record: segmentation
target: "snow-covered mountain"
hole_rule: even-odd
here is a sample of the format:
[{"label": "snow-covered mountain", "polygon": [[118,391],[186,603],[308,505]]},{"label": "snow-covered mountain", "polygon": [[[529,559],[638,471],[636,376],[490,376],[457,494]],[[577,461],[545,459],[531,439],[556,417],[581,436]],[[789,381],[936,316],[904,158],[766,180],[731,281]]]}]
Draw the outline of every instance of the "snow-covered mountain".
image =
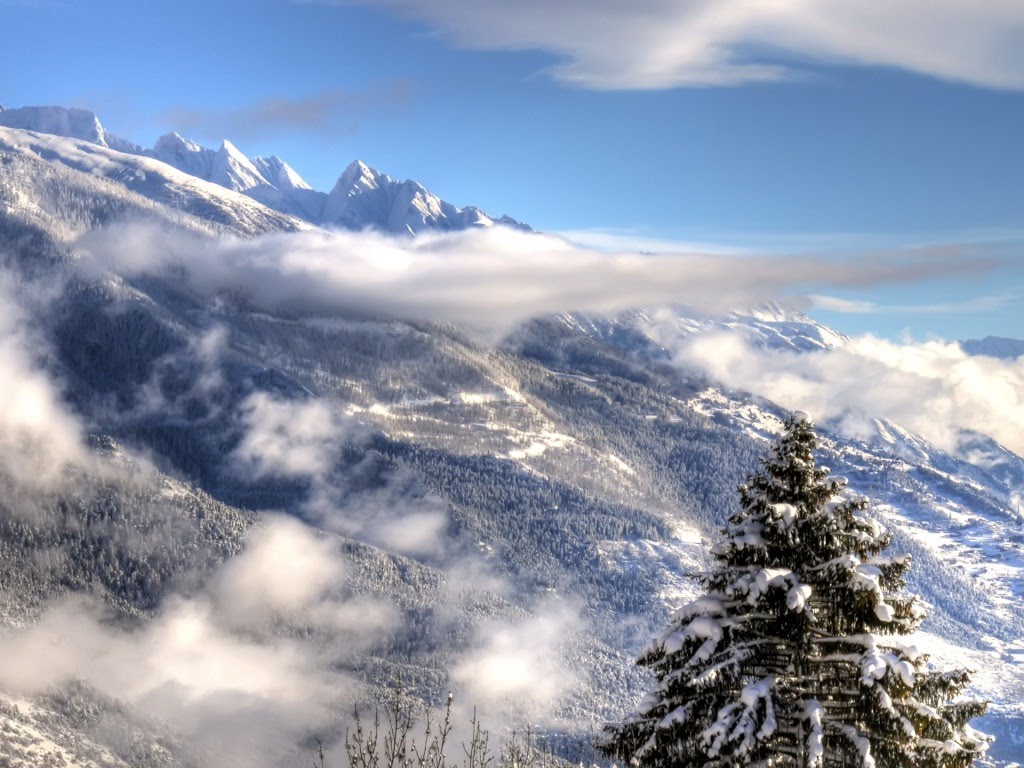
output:
[{"label": "snow-covered mountain", "polygon": [[508,217],[493,219],[475,207],[459,208],[439,198],[413,180],[398,181],[358,161],[352,162],[343,172],[329,194],[314,190],[286,163],[276,156],[250,160],[226,140],[218,150],[206,149],[173,133],[162,137],[148,154],[193,175],[247,195],[270,207],[319,225],[358,230],[370,228],[387,232],[413,235],[425,231],[448,231],[499,224],[524,229],[530,229]]},{"label": "snow-covered mountain", "polygon": [[[843,345],[843,335],[781,305],[707,318],[680,307],[640,309],[612,318],[573,314],[533,319],[496,345],[478,343],[451,326],[342,313],[328,317],[254,309],[236,290],[213,296],[195,291],[179,272],[83,268],[81,236],[110,224],[141,219],[200,238],[291,232],[311,225],[214,180],[325,201],[278,158],[247,160],[228,144],[213,152],[171,135],[160,159],[104,147],[89,133],[69,139],[25,129],[0,128],[0,244],[5,276],[31,298],[17,327],[31,328],[30,355],[59,386],[63,405],[90,435],[88,456],[68,487],[19,491],[6,469],[11,443],[0,447],[0,617],[7,628],[34,626],[56,600],[89,594],[150,648],[162,647],[145,633],[188,607],[182,635],[202,629],[203,609],[241,573],[253,579],[260,571],[237,560],[250,550],[256,510],[277,510],[319,527],[318,539],[345,555],[342,584],[305,614],[283,613],[265,624],[226,635],[231,659],[274,648],[287,663],[303,648],[330,673],[343,669],[351,686],[384,686],[398,677],[426,699],[475,677],[478,653],[493,646],[528,672],[548,657],[526,653],[565,612],[575,616],[550,650],[579,683],[558,692],[547,725],[557,731],[622,715],[648,685],[631,660],[672,608],[697,589],[690,574],[701,567],[717,528],[736,503],[735,490],[781,425],[783,410],[771,402],[672,366],[670,349],[693,334],[739,330],[750,343],[795,354]],[[1024,460],[984,435],[973,435],[954,456],[892,422],[876,421],[872,432],[852,439],[837,424],[821,423],[822,460],[872,500],[874,516],[895,533],[893,549],[914,555],[910,588],[927,599],[931,616],[917,641],[936,658],[979,668],[974,691],[995,701],[982,727],[999,735],[992,756],[1003,763],[1024,758],[1024,529],[1017,502],[1024,488]],[[18,736],[0,756],[31,765],[26,739],[70,764],[195,765],[180,741],[134,715],[134,708],[174,698],[171,681],[139,696],[133,679],[122,702],[76,683],[39,697],[0,691],[0,727]],[[332,211],[344,226],[393,221],[440,226],[427,193],[355,164],[339,180]],[[372,613],[366,606],[384,606],[393,623],[370,642],[356,643],[345,625]],[[316,733],[298,732],[293,762],[309,765],[302,749],[341,721],[341,705]],[[270,464],[259,447],[290,440]],[[224,635],[210,635],[205,645],[224,645]]]},{"label": "snow-covered mountain", "polygon": [[122,152],[154,158],[194,177],[245,195],[275,210],[317,225],[340,227],[357,230],[368,228],[399,234],[414,234],[428,230],[446,231],[500,225],[529,230],[528,226],[506,216],[494,219],[475,207],[459,208],[441,199],[413,180],[398,181],[356,160],[346,168],[329,194],[314,190],[290,166],[277,156],[248,158],[226,139],[217,150],[204,147],[174,132],[161,136],[152,149],[146,149],[106,132],[93,112],[81,109],[57,107],[27,107],[6,110],[0,107],[0,125],[40,133],[79,139]]}]

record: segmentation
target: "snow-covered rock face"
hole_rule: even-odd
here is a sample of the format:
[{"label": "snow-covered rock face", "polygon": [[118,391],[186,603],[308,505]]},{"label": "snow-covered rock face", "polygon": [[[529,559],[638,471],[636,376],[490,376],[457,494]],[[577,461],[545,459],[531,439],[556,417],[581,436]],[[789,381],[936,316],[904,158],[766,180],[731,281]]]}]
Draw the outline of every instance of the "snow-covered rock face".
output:
[{"label": "snow-covered rock face", "polygon": [[355,197],[370,191],[377,190],[383,185],[393,183],[389,177],[371,168],[361,161],[356,159],[343,172],[330,193],[331,197]]},{"label": "snow-covered rock face", "polygon": [[412,234],[432,230],[448,231],[499,225],[529,230],[527,226],[505,215],[496,221],[475,207],[459,208],[441,199],[413,180],[398,181],[358,160],[346,168],[329,194],[315,190],[293,169],[278,156],[258,157],[250,160],[227,140],[218,151],[206,148],[172,133],[162,137],[148,154],[192,175],[247,195],[276,210],[302,218],[315,224],[358,230],[369,228],[396,234]]},{"label": "snow-covered rock face", "polygon": [[152,150],[147,153],[156,159],[166,163],[184,172],[208,181],[212,171],[214,152],[186,139],[175,132],[171,132],[160,137]]},{"label": "snow-covered rock face", "polygon": [[212,173],[210,181],[240,192],[245,192],[260,186],[273,186],[270,182],[263,178],[252,162],[229,141],[225,140],[215,156]]},{"label": "snow-covered rock face", "polygon": [[286,163],[280,158],[275,155],[267,158],[257,156],[253,160],[253,164],[265,180],[282,190],[311,190],[310,186]]},{"label": "snow-covered rock face", "polygon": [[312,190],[299,175],[278,158],[249,160],[234,144],[225,140],[219,150],[206,148],[174,132],[161,136],[147,155],[200,179],[243,194],[275,210],[313,222],[318,221],[322,194]]},{"label": "snow-covered rock face", "polygon": [[636,319],[647,336],[670,349],[682,339],[696,334],[719,331],[740,333],[747,342],[756,347],[801,352],[829,349],[843,346],[849,339],[842,334],[793,309],[772,302],[767,304],[718,316],[703,315],[689,310],[636,315]]},{"label": "snow-covered rock face", "polygon": [[49,106],[50,107],[26,107],[15,109],[7,109],[0,111],[0,123],[9,127],[82,139],[105,145],[104,138],[104,131],[95,113],[80,109]]}]

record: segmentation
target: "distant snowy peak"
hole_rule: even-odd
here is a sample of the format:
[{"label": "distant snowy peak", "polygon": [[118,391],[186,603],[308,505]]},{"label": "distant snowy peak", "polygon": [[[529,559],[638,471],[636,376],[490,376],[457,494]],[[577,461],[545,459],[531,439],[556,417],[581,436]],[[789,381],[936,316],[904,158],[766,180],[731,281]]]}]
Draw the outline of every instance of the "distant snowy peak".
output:
[{"label": "distant snowy peak", "polygon": [[414,234],[430,230],[450,231],[479,227],[490,227],[496,224],[532,231],[530,227],[506,216],[495,220],[474,206],[459,208],[439,198],[417,182],[410,180],[398,181],[358,160],[350,164],[341,175],[325,202],[322,223],[351,229],[376,228],[389,232]]},{"label": "distant snowy peak", "polygon": [[395,183],[390,177],[358,160],[354,160],[342,173],[331,192],[331,196],[346,196],[351,197],[370,192]]},{"label": "distant snowy peak", "polygon": [[145,154],[193,176],[243,194],[277,211],[315,223],[322,203],[315,200],[311,202],[302,196],[309,187],[283,162],[275,157],[282,170],[286,168],[303,187],[280,186],[278,175],[271,174],[273,181],[251,160],[229,141],[225,140],[217,150],[205,147],[173,132],[160,137],[152,150],[147,150]]},{"label": "distant snowy peak", "polygon": [[95,113],[89,110],[54,106],[32,106],[10,109],[0,106],[0,126],[84,140],[119,151],[136,154],[141,152],[141,147],[109,133],[104,129]]},{"label": "distant snowy peak", "polygon": [[225,139],[214,160],[213,176],[210,180],[223,186],[245,192],[261,186],[273,186],[261,175],[252,162],[229,141]]},{"label": "distant snowy peak", "polygon": [[225,140],[219,150],[208,149],[173,132],[159,138],[154,148],[145,154],[190,174],[232,190],[245,193],[262,186],[273,187],[260,173],[251,161],[230,142]]},{"label": "distant snowy peak", "polygon": [[263,178],[281,190],[313,190],[299,174],[280,158],[275,155],[268,158],[256,156],[252,162]]},{"label": "distant snowy peak", "polygon": [[804,352],[809,351],[832,349],[844,346],[850,341],[849,337],[799,311],[776,302],[770,302],[741,311],[734,312],[718,320],[723,325],[734,329],[743,328],[751,342],[758,346]]},{"label": "distant snowy peak", "polygon": [[172,132],[161,138],[149,155],[193,175],[247,195],[276,210],[302,218],[314,224],[357,230],[369,228],[396,234],[414,234],[432,230],[449,231],[500,224],[526,230],[530,228],[506,216],[496,220],[474,207],[459,208],[439,198],[414,180],[398,181],[358,160],[351,163],[344,171],[329,194],[315,190],[293,169],[278,156],[248,158],[229,141],[224,141],[219,150],[205,148]]},{"label": "distant snowy peak", "polygon": [[782,323],[802,323],[815,322],[807,315],[799,311],[775,301],[769,301],[733,314],[738,316],[763,322]]},{"label": "distant snowy peak", "polygon": [[1024,340],[1002,337],[988,336],[982,339],[972,339],[960,341],[960,346],[968,355],[985,356],[1006,359],[1014,359],[1024,356]]},{"label": "distant snowy peak", "polygon": [[152,150],[147,151],[146,154],[184,172],[205,180],[209,180],[212,173],[212,168],[214,152],[187,139],[175,132],[171,132],[160,137]]}]

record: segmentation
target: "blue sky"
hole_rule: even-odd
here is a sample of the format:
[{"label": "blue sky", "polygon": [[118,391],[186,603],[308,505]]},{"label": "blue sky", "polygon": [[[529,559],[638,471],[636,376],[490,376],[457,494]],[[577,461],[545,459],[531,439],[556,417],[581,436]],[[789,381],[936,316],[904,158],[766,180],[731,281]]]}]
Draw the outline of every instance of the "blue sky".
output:
[{"label": "blue sky", "polygon": [[[922,284],[839,296],[858,305],[828,300],[815,314],[845,330],[926,336],[1024,335],[1019,248],[1024,206],[1024,11],[1006,0],[989,0],[941,10],[919,0],[811,3],[723,0],[708,13],[698,0],[431,0],[378,0],[372,3],[269,0],[157,3],[0,0],[5,42],[0,49],[0,103],[10,106],[50,103],[94,107],[109,130],[146,145],[172,128],[208,145],[230,137],[246,154],[280,154],[315,187],[328,190],[346,164],[357,157],[394,176],[415,178],[448,200],[511,215],[546,231],[585,231],[614,245],[644,238],[777,252],[855,253],[859,250],[945,245],[963,248],[965,259],[997,255],[1007,266]],[[281,100],[289,100],[292,120],[270,119]]]}]

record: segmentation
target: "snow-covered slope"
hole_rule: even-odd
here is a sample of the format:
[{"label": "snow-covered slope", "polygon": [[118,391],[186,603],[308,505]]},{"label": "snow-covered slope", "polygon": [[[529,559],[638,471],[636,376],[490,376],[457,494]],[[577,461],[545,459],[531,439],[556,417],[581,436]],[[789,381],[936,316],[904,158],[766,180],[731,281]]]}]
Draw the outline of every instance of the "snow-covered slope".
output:
[{"label": "snow-covered slope", "polygon": [[[172,209],[192,216],[197,227],[209,229],[210,224],[224,226],[250,235],[276,231],[294,231],[308,226],[305,222],[282,214],[256,202],[247,196],[180,171],[160,161],[103,147],[87,140],[70,139],[54,135],[0,127],[0,156],[7,161],[0,169],[0,181],[11,210],[25,211],[38,208],[48,200],[52,202],[53,226],[58,228],[68,223],[70,217],[82,218],[82,227],[94,226],[117,217],[117,209],[138,208],[138,197],[160,205],[152,211],[159,218]],[[70,189],[81,190],[74,196],[79,208],[73,214],[71,203],[66,197]],[[54,169],[71,171],[56,178]]]},{"label": "snow-covered slope", "polygon": [[40,766],[72,766],[76,768],[139,768],[146,767],[184,768],[195,764],[195,759],[173,735],[148,722],[133,722],[122,704],[100,696],[81,685],[28,700],[0,696],[0,753],[5,764],[11,768],[36,768]]}]

